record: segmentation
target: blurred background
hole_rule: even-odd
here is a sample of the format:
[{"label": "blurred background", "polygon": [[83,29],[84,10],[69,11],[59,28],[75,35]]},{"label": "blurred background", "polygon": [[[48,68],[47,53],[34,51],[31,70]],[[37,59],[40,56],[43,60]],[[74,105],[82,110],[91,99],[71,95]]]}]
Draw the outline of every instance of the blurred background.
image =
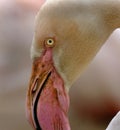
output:
[{"label": "blurred background", "polygon": [[[0,0],[0,130],[22,130],[20,129],[28,130],[32,130],[29,124],[26,120],[25,113],[25,103],[26,93],[30,76],[31,70],[31,65],[30,52],[29,52],[34,30],[34,19],[37,12],[43,1],[37,0]],[[69,114],[70,121],[72,130],[103,130],[107,127],[108,123],[112,118],[120,109],[120,60],[120,31],[118,28],[110,37],[94,59],[85,71],[76,82],[73,86],[70,91],[70,96],[71,104]]]}]

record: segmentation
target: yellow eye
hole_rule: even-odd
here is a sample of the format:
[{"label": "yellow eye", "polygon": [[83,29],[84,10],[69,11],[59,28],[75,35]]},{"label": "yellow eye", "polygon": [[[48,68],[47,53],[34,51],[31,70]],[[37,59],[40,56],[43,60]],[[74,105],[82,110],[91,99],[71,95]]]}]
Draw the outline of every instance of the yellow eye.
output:
[{"label": "yellow eye", "polygon": [[50,38],[46,40],[46,45],[49,47],[54,47],[55,43],[55,40],[51,38]]}]

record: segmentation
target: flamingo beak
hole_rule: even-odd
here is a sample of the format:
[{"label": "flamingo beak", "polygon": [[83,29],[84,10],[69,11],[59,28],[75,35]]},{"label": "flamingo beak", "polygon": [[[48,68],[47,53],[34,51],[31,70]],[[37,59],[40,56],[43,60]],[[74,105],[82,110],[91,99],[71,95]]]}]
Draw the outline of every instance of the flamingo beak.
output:
[{"label": "flamingo beak", "polygon": [[63,80],[58,73],[55,68],[54,65],[52,58],[52,51],[51,49],[47,49],[42,55],[41,57],[36,59],[33,63],[32,73],[30,81],[30,83],[27,96],[27,117],[29,121],[35,130],[70,130],[69,123],[67,116],[67,114],[69,106],[69,100],[68,95],[65,90]]}]

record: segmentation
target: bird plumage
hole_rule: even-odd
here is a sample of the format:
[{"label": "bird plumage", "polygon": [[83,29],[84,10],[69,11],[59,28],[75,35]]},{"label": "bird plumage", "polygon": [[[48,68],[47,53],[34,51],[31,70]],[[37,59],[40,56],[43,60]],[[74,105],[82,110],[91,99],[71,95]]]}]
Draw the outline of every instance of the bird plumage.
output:
[{"label": "bird plumage", "polygon": [[[118,12],[120,9],[115,6],[118,4],[113,4],[112,0],[108,2],[106,1],[101,1],[93,0],[88,2],[85,0],[85,2],[81,1],[76,1],[72,0],[68,1],[59,0],[55,1],[49,0],[51,1],[46,2],[40,10],[36,18],[36,22],[34,40],[32,48],[33,51],[32,56],[33,57],[39,56],[42,51],[42,43],[46,37],[55,37],[56,39],[56,47],[54,50],[55,55],[53,55],[56,66],[59,71],[62,75],[67,78],[67,81],[66,81],[69,86],[74,82],[79,75],[82,70],[91,60],[96,54],[101,47],[113,31],[116,28],[120,26],[120,17]],[[74,68],[74,70],[71,69]]]},{"label": "bird plumage", "polygon": [[106,130],[120,130],[120,110],[111,121]]}]

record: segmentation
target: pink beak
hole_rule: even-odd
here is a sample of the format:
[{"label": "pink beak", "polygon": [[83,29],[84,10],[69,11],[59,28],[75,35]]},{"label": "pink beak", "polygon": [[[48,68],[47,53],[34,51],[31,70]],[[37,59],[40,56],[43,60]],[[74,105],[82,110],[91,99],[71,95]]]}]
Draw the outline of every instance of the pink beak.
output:
[{"label": "pink beak", "polygon": [[64,86],[64,82],[60,75],[58,73],[54,65],[52,57],[52,48],[46,48],[44,52],[41,57],[34,60],[33,64],[32,75],[30,81],[30,83],[27,96],[27,117],[29,121],[35,130],[70,130],[69,122],[67,116],[69,105],[69,99],[68,95],[65,90]]}]

